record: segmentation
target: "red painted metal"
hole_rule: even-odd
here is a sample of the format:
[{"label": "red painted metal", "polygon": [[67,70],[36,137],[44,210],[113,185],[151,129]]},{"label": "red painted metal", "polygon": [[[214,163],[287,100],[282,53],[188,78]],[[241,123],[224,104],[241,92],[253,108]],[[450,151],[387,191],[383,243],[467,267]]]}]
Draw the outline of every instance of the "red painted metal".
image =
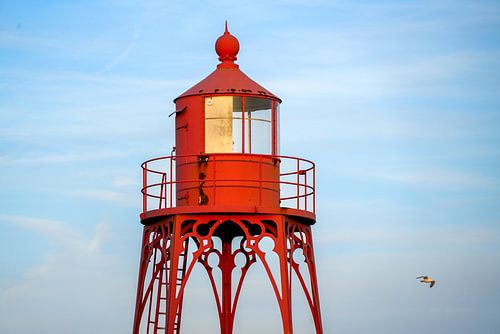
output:
[{"label": "red painted metal", "polygon": [[[307,159],[278,155],[278,107],[280,99],[247,77],[234,62],[239,50],[239,41],[229,33],[226,24],[226,30],[216,43],[216,51],[221,62],[213,73],[176,99],[176,145],[171,156],[155,158],[143,163],[143,208],[140,221],[144,224],[133,333],[161,333],[180,334],[184,291],[195,265],[202,265],[206,270],[214,295],[222,334],[232,334],[238,301],[245,277],[254,263],[262,263],[278,303],[284,334],[293,333],[292,309],[292,278],[296,277],[311,312],[315,334],[323,333],[321,319],[311,227],[315,222],[315,164]],[[205,130],[205,100],[214,96],[241,97],[241,152],[205,152],[206,143]],[[246,97],[272,100],[271,117],[270,154],[252,154],[250,125],[253,119],[250,108],[246,116]],[[275,266],[280,269],[273,275],[273,267],[262,248],[262,240],[272,240],[278,260]],[[215,267],[208,262],[209,256],[216,257],[219,263]],[[238,265],[235,260],[237,256],[243,256],[245,263]],[[296,261],[297,254],[302,254],[304,261]]]}]

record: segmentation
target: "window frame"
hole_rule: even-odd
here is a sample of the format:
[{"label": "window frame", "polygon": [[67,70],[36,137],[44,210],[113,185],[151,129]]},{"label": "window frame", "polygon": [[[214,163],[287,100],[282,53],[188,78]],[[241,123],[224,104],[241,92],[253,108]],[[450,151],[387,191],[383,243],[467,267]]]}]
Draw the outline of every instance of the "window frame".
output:
[{"label": "window frame", "polygon": [[[241,97],[241,146],[240,151],[232,151],[229,153],[253,154],[262,154],[275,156],[279,154],[279,118],[279,108],[280,102],[275,99],[267,97],[250,96],[240,95],[212,95],[204,97],[204,120],[205,124],[204,128],[206,133],[206,123],[207,119],[206,110],[207,100],[219,97]],[[264,110],[270,110],[269,121],[271,123],[270,136],[270,148],[269,153],[256,153],[252,152],[252,111],[246,111],[246,98],[250,98],[268,100],[271,104],[270,109],[261,109]],[[235,121],[235,112],[231,112],[231,120]],[[227,153],[229,152],[207,152],[210,153]],[[207,143],[205,142],[204,146],[205,152],[207,147]],[[234,128],[232,134],[234,137]]]}]

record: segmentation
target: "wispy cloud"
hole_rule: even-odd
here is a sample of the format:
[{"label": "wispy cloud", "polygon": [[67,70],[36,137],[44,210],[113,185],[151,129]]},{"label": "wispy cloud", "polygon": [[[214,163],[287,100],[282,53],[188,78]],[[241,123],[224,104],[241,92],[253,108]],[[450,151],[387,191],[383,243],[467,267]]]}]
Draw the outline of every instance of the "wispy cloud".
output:
[{"label": "wispy cloud", "polygon": [[46,238],[54,244],[61,245],[82,251],[88,252],[97,251],[105,239],[106,231],[106,227],[103,225],[96,225],[96,232],[94,236],[89,238],[83,234],[80,230],[69,224],[58,220],[35,217],[16,215],[0,215],[0,221],[2,221],[41,235]]},{"label": "wispy cloud", "polygon": [[40,155],[29,157],[19,157],[8,155],[0,156],[0,165],[8,165],[13,166],[20,165],[59,164],[72,163],[86,161],[95,161],[126,156],[130,154],[129,152],[119,151],[107,152],[86,152],[76,153],[54,154]]},{"label": "wispy cloud", "polygon": [[495,188],[499,185],[499,180],[494,178],[489,178],[481,174],[471,173],[449,170],[415,170],[410,172],[386,172],[376,175],[376,176],[388,181],[421,187],[442,188],[459,188],[482,187]]},{"label": "wispy cloud", "polygon": [[110,70],[114,67],[126,60],[132,52],[136,49],[138,41],[139,40],[142,29],[142,24],[138,24],[134,26],[133,32],[130,41],[126,48],[117,56],[111,61],[107,64],[106,63],[104,70],[101,72],[105,72]]},{"label": "wispy cloud", "polygon": [[500,233],[493,223],[492,226],[479,225],[473,226],[432,226],[425,224],[418,226],[401,222],[397,224],[387,224],[379,223],[375,226],[369,223],[362,227],[336,227],[316,236],[321,248],[332,247],[344,248],[348,246],[351,251],[372,253],[372,252],[401,250],[405,251],[419,249],[429,253],[445,251],[450,251],[467,247],[476,249],[481,248],[485,250],[489,250],[500,242]]},{"label": "wispy cloud", "polygon": [[47,49],[59,48],[63,46],[64,44],[54,39],[33,35],[29,35],[17,32],[0,32],[0,45],[3,47],[28,48]]},{"label": "wispy cloud", "polygon": [[[390,96],[394,97],[401,96],[464,97],[463,93],[474,97],[478,92],[465,89],[459,89],[474,83],[476,78],[470,76],[471,70],[480,71],[486,77],[491,77],[496,71],[489,72],[485,64],[494,63],[499,56],[498,52],[488,53],[478,51],[476,52],[459,52],[442,55],[434,55],[404,63],[382,64],[375,62],[367,66],[361,64],[352,68],[352,61],[346,66],[340,62],[335,65],[329,64],[327,68],[322,64],[323,60],[316,66],[312,63],[308,66],[302,68],[300,73],[294,72],[292,77],[268,81],[268,86],[279,88],[279,93],[288,96],[300,96],[307,90],[308,94],[335,97],[354,98]],[[494,94],[493,87],[485,87],[481,94]],[[449,84],[443,85],[444,81]]]},{"label": "wispy cloud", "polygon": [[135,194],[130,192],[117,191],[113,190],[97,189],[80,189],[76,190],[70,191],[66,193],[70,196],[91,200],[98,201],[104,201],[109,202],[120,205],[131,207],[137,207],[140,202],[138,193]]},{"label": "wispy cloud", "polygon": [[141,185],[136,177],[121,177],[116,179],[112,182],[113,186],[120,188],[137,188]]},{"label": "wispy cloud", "polygon": [[398,184],[421,188],[428,188],[445,190],[468,189],[497,189],[500,182],[500,180],[496,174],[492,174],[488,175],[480,171],[471,171],[452,166],[446,167],[438,167],[432,163],[419,163],[422,167],[415,167],[415,162],[409,161],[402,158],[399,159],[386,161],[382,160],[373,161],[373,165],[369,166],[347,168],[340,166],[330,166],[329,171],[335,175],[340,176],[346,176],[361,180],[383,181],[384,182]]},{"label": "wispy cloud", "polygon": [[41,84],[43,83],[43,87],[37,87],[37,92],[51,92],[59,90],[65,90],[80,89],[85,86],[85,92],[89,92],[93,93],[104,89],[104,93],[124,89],[122,88],[133,89],[143,91],[161,91],[167,89],[182,89],[193,83],[186,79],[169,79],[144,76],[140,76],[121,73],[112,75],[111,74],[93,73],[75,70],[57,70],[49,71],[38,69],[31,71],[22,68],[8,69],[0,69],[0,73],[4,78],[8,78],[13,81],[19,80],[33,82]]},{"label": "wispy cloud", "polygon": [[[36,217],[1,215],[0,220],[36,234],[38,238],[47,238],[53,246],[49,249],[44,249],[40,262],[26,269],[23,275],[12,281],[2,281],[0,292],[0,332],[9,333],[37,332],[40,328],[53,333],[123,332],[130,328],[130,321],[113,319],[99,321],[99,313],[117,307],[125,318],[129,319],[132,312],[132,300],[134,284],[131,273],[132,267],[119,258],[103,252],[102,248],[116,233],[111,231],[106,224],[98,224],[92,234],[87,234],[68,223],[56,220]],[[68,309],[79,314],[82,324],[75,327],[73,318],[67,313]],[[58,320],[54,321],[54,314],[58,314]]]}]

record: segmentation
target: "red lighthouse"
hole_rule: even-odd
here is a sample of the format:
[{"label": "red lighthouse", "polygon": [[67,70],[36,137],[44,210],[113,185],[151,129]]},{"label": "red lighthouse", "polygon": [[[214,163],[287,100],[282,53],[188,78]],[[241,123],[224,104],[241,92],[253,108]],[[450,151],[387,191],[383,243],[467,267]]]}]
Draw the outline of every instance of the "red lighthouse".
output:
[{"label": "red lighthouse", "polygon": [[[315,167],[313,162],[299,158],[279,155],[279,98],[246,76],[235,62],[239,47],[239,41],[227,31],[227,24],[225,32],[216,42],[215,46],[220,62],[211,74],[176,98],[175,125],[176,146],[170,156],[152,159],[143,163],[143,211],[140,219],[144,227],[133,333],[180,333],[184,291],[194,267],[201,264],[205,269],[213,292],[222,334],[231,334],[240,293],[247,273],[255,263],[260,262],[272,287],[281,315],[283,333],[293,333],[292,309],[292,280],[298,284],[307,301],[312,317],[316,334],[322,333],[322,327],[311,228],[315,221]],[[273,250],[279,260],[274,264],[270,263],[262,246],[263,240],[272,240]],[[216,258],[217,266],[209,259]]]}]

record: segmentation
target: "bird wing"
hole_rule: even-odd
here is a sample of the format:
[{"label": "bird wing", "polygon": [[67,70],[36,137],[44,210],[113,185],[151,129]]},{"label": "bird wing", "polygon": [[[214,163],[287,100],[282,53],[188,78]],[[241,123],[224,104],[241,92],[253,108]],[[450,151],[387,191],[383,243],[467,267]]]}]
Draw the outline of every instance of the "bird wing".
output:
[{"label": "bird wing", "polygon": [[420,277],[416,277],[416,279],[425,279],[429,277],[426,276],[418,276]]},{"label": "bird wing", "polygon": [[430,286],[431,289],[435,284],[435,281],[431,281]]}]

